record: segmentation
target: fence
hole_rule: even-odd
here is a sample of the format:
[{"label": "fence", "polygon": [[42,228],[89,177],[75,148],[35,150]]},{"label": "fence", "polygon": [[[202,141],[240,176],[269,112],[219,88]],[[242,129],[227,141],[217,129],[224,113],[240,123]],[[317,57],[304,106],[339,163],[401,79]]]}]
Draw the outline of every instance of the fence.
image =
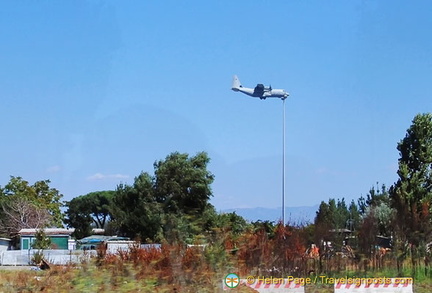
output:
[{"label": "fence", "polygon": [[[80,263],[89,260],[90,257],[96,255],[96,251],[92,250],[91,251],[73,250],[43,250],[44,257],[49,263],[53,264],[64,265],[72,263]],[[27,265],[31,265],[33,256],[38,250],[31,249],[29,250],[16,250],[0,251],[0,265],[9,265],[14,266]]]}]

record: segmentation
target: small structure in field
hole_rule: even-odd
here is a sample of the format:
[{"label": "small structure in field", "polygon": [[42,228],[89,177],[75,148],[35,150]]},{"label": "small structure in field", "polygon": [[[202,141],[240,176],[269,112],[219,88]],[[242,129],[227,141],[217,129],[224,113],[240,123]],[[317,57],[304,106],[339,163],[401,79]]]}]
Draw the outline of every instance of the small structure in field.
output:
[{"label": "small structure in field", "polygon": [[55,228],[36,229],[34,228],[30,229],[26,228],[19,231],[20,238],[20,244],[21,250],[27,250],[32,248],[32,245],[36,238],[36,234],[38,230],[43,230],[45,234],[51,241],[51,245],[50,249],[58,249],[67,250],[69,247],[67,242],[71,239],[71,235],[75,229]]},{"label": "small structure in field", "polygon": [[12,250],[11,249],[11,239],[7,238],[0,238],[0,251]]},{"label": "small structure in field", "polygon": [[110,253],[115,253],[119,250],[128,250],[132,245],[136,245],[136,241],[132,241],[127,237],[109,236],[99,235],[92,235],[77,241],[77,249],[82,250],[87,250],[106,249]]}]

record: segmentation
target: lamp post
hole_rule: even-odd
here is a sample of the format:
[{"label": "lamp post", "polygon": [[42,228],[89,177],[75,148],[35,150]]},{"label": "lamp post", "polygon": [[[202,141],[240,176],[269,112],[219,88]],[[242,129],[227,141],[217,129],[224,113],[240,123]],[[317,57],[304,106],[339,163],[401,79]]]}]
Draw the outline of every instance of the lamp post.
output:
[{"label": "lamp post", "polygon": [[285,110],[285,101],[286,97],[282,97],[283,107],[283,114],[282,141],[282,222],[285,227],[286,222],[285,221],[285,123],[285,117],[286,119]]},{"label": "lamp post", "polygon": [[289,95],[289,93],[282,89],[274,89],[270,86],[266,88],[263,84],[259,84],[254,88],[249,88],[242,86],[238,77],[235,74],[233,77],[231,89],[236,92],[240,92],[249,96],[257,98],[264,100],[267,98],[280,98],[283,103],[283,109],[282,146],[282,222],[285,226],[285,100]]},{"label": "lamp post", "polygon": [[286,120],[285,101],[287,97],[288,96],[283,96],[285,97],[281,97],[283,110],[282,129],[282,181],[282,191],[281,189],[282,197],[282,223],[285,227],[286,222],[285,213],[285,131]]}]

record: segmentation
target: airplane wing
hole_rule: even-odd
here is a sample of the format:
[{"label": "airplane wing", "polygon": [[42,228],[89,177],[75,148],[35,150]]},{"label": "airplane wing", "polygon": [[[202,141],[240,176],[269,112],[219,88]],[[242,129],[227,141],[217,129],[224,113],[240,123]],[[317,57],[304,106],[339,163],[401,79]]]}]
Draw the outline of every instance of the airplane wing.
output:
[{"label": "airplane wing", "polygon": [[254,95],[258,96],[262,96],[264,93],[265,88],[263,84],[257,84],[257,85],[254,89]]}]

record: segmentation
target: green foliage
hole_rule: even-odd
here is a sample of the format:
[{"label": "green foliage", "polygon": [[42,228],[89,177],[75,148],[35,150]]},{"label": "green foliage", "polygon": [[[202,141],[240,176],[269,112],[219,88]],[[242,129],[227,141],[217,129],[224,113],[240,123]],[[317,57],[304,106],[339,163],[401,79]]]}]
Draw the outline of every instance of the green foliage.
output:
[{"label": "green foliage", "polygon": [[361,242],[366,250],[369,250],[368,246],[376,245],[376,236],[378,235],[388,237],[392,236],[392,227],[395,211],[390,205],[390,201],[389,192],[384,183],[379,190],[378,186],[378,182],[376,188],[372,187],[367,195],[366,199],[362,196],[358,201],[360,209],[363,219],[361,225],[362,225],[360,234],[362,238],[360,242]]},{"label": "green foliage", "polygon": [[31,260],[33,264],[37,265],[41,264],[44,258],[43,250],[46,249],[50,248],[51,244],[51,239],[48,237],[43,229],[40,229],[36,231],[35,235],[35,239],[31,246],[32,246],[33,249],[37,249],[38,251],[34,253]]},{"label": "green foliage", "polygon": [[0,189],[0,205],[1,209],[0,218],[0,229],[3,234],[9,237],[15,237],[20,229],[25,228],[41,228],[49,226],[53,227],[58,227],[62,226],[63,215],[61,211],[62,204],[61,200],[62,196],[58,190],[49,186],[50,180],[38,181],[31,185],[20,177],[11,176],[10,182]]},{"label": "green foliage", "polygon": [[239,235],[245,231],[249,225],[244,218],[238,215],[234,212],[230,212],[232,213],[224,213],[218,214],[214,226],[216,228],[222,229],[226,231],[230,231],[233,235]]},{"label": "green foliage", "polygon": [[44,258],[44,256],[43,252],[42,252],[38,251],[40,252],[35,252],[32,257],[31,260],[31,262],[33,265],[37,265],[41,264]]},{"label": "green foliage", "polygon": [[323,240],[327,241],[330,237],[330,230],[333,229],[334,225],[334,215],[332,211],[330,209],[330,205],[323,201],[320,204],[318,211],[316,213],[315,222],[314,220],[315,230],[315,243],[319,243]]},{"label": "green foliage", "polygon": [[398,268],[401,268],[400,264],[407,255],[405,247],[408,242],[410,246],[409,252],[411,256],[412,267],[414,275],[421,258],[425,256],[425,249],[420,249],[432,240],[431,212],[432,202],[432,114],[427,114],[419,114],[415,116],[410,127],[405,136],[398,144],[397,148],[400,154],[398,173],[399,179],[389,190],[392,207],[396,210],[395,224],[396,236],[396,248],[399,253],[398,261],[399,263]]},{"label": "green foliage", "polygon": [[212,194],[211,187],[214,177],[207,169],[207,165],[210,160],[206,153],[202,152],[191,158],[186,154],[182,154],[175,152],[167,156],[164,161],[158,161],[154,163],[155,173],[155,193],[156,201],[161,204],[165,213],[181,213],[191,215],[197,215],[203,212]]},{"label": "green foliage", "polygon": [[66,203],[67,210],[66,211],[66,218],[64,221],[67,226],[75,228],[74,236],[79,239],[91,235],[91,227],[106,229],[107,220],[108,222],[111,217],[111,212],[112,200],[116,191],[96,191],[98,192],[93,192],[77,197]]},{"label": "green foliage", "polygon": [[338,200],[336,207],[335,220],[335,228],[338,229],[348,228],[348,222],[350,218],[350,213],[345,202],[344,198],[340,199],[342,200]]},{"label": "green foliage", "polygon": [[154,195],[153,181],[151,176],[147,173],[141,173],[135,180],[132,186],[121,184],[117,187],[116,193],[113,199],[112,212],[114,224],[121,234],[133,238],[139,238],[143,240],[150,239],[155,241],[156,235],[160,234],[162,227],[162,210],[159,203],[156,202]]},{"label": "green foliage", "polygon": [[365,217],[371,217],[375,223],[377,228],[377,235],[385,236],[390,237],[392,233],[392,229],[391,228],[393,223],[394,215],[394,210],[388,204],[384,202],[380,202],[377,206],[368,206],[365,213]]},{"label": "green foliage", "polygon": [[325,237],[329,236],[330,230],[336,230],[354,228],[356,222],[358,222],[359,217],[359,213],[357,208],[353,201],[348,209],[344,198],[336,200],[331,199],[326,203],[322,201],[317,212],[314,223],[315,223],[316,230],[320,235],[321,237]]},{"label": "green foliage", "polygon": [[51,245],[51,239],[48,237],[43,229],[40,229],[36,231],[35,235],[35,239],[33,243],[32,244],[32,248],[35,249],[41,250],[49,248]]},{"label": "green foliage", "polygon": [[275,233],[276,225],[274,221],[269,221],[267,220],[263,221],[259,220],[251,223],[251,228],[254,233],[258,231],[262,231],[269,239],[273,239],[275,237]]},{"label": "green foliage", "polygon": [[44,180],[35,182],[33,185],[29,185],[29,182],[24,180],[20,177],[11,176],[9,183],[3,188],[1,188],[2,202],[14,197],[18,197],[26,200],[37,207],[46,209],[51,216],[51,221],[49,224],[53,226],[61,226],[63,216],[60,209],[62,205],[61,199],[63,195],[59,193],[57,189],[49,187],[50,180]]},{"label": "green foliage", "polygon": [[348,209],[349,215],[349,219],[346,221],[348,221],[347,228],[352,231],[357,230],[359,226],[361,221],[361,217],[360,212],[358,207],[355,203],[354,200],[352,200]]},{"label": "green foliage", "polygon": [[346,204],[344,198],[336,200],[331,199],[326,203],[322,201],[317,212],[314,222],[317,230],[318,229],[321,233],[328,234],[324,231],[344,229],[354,230],[358,227],[360,220],[360,213],[358,208],[354,201],[351,201],[349,208]]},{"label": "green foliage", "polygon": [[66,211],[66,217],[64,222],[67,226],[75,229],[73,236],[78,239],[80,239],[90,235],[91,233],[91,224],[93,221],[88,206],[84,204],[79,198],[76,198],[66,203],[67,210]]},{"label": "green foliage", "polygon": [[399,179],[390,189],[391,204],[396,209],[397,215],[396,227],[398,228],[400,236],[407,239],[411,243],[418,245],[423,241],[429,239],[431,235],[430,214],[432,195],[432,114],[418,114],[414,118],[410,127],[407,131],[406,136],[398,144],[397,148],[400,154],[398,174]]},{"label": "green foliage", "polygon": [[330,205],[323,201],[321,201],[319,208],[316,214],[315,221],[315,225],[324,225],[322,224],[328,225],[329,230],[333,225],[334,221],[333,217],[335,217],[330,209]]},{"label": "green foliage", "polygon": [[374,207],[379,205],[382,203],[387,204],[385,205],[390,205],[390,202],[389,191],[385,185],[386,184],[382,184],[381,189],[380,191],[378,187],[378,181],[377,183],[377,187],[371,187],[368,194],[367,195],[366,199],[362,196],[358,200],[358,204],[360,213],[363,215],[366,213],[366,209],[369,207]]},{"label": "green foliage", "polygon": [[112,209],[113,223],[120,233],[133,238],[138,237],[143,240],[148,239],[154,241],[160,241],[163,237],[171,242],[178,241],[192,243],[195,236],[206,233],[210,230],[216,218],[214,208],[208,202],[211,195],[211,185],[215,177],[206,169],[209,162],[207,154],[202,152],[190,158],[188,154],[182,154],[175,152],[167,156],[165,160],[154,162],[154,178],[147,173],[142,173],[136,178],[132,186],[121,184],[117,188],[113,201]]},{"label": "green foliage", "polygon": [[305,230],[306,233],[313,233],[313,238],[310,234],[305,236],[306,243],[310,244],[313,243],[319,246],[323,254],[328,248],[325,246],[323,241],[331,241],[334,248],[340,249],[347,235],[348,229],[352,233],[356,233],[360,226],[361,218],[359,209],[353,200],[348,207],[345,202],[345,198],[336,200],[331,198],[327,203],[322,201],[320,205],[315,218],[314,225]]}]

